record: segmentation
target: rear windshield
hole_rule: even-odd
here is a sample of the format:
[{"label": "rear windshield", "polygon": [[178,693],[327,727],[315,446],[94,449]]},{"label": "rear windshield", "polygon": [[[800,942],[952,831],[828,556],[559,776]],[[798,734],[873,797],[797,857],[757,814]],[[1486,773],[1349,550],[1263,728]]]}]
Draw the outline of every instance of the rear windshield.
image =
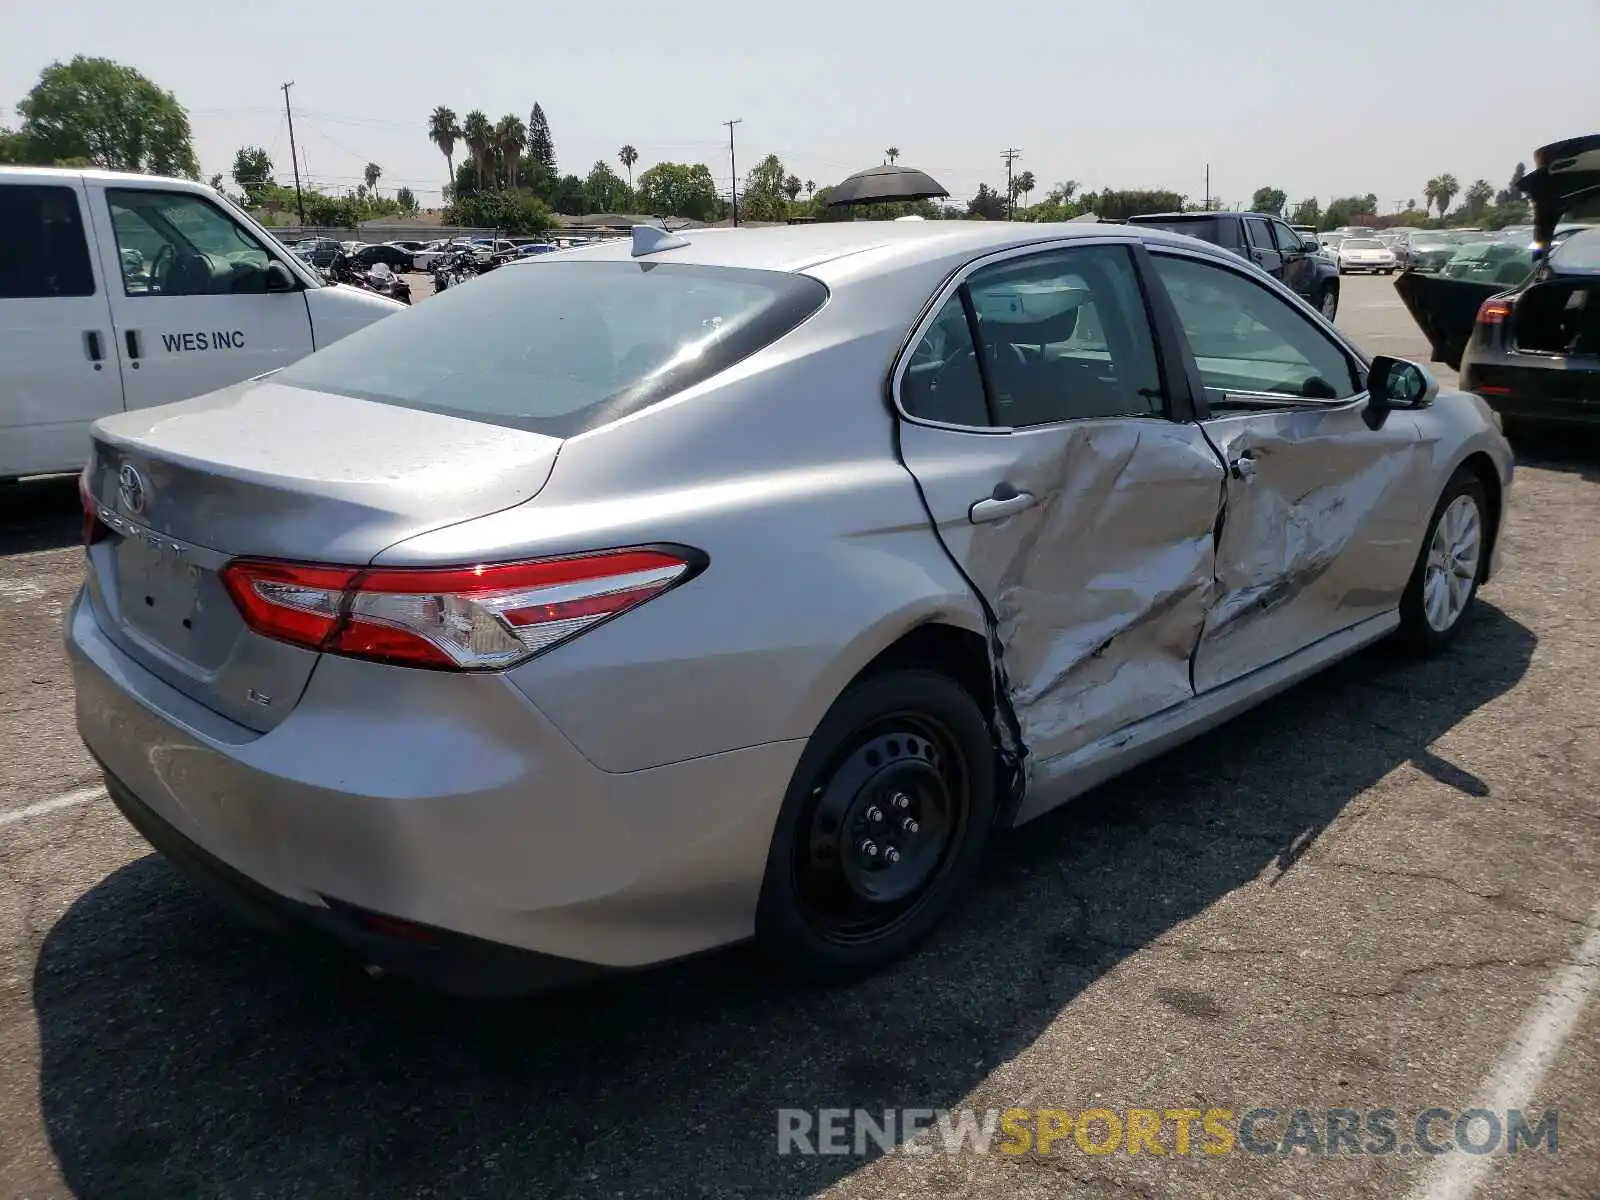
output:
[{"label": "rear windshield", "polygon": [[275,382],[474,419],[564,438],[592,429],[711,377],[778,339],[816,311],[828,297],[824,284],[800,274],[655,262],[577,262],[535,258],[511,264],[427,300],[406,312],[386,317],[279,372]]},{"label": "rear windshield", "polygon": [[1342,244],[1342,248],[1366,250],[1382,248],[1380,242],[1374,239],[1366,238],[1346,238]]},{"label": "rear windshield", "polygon": [[1558,244],[1551,254],[1550,262],[1564,272],[1600,272],[1600,228],[1595,230],[1575,232]]},{"label": "rear windshield", "polygon": [[1231,240],[1225,241],[1221,233],[1222,222],[1206,219],[1192,219],[1153,220],[1137,219],[1137,224],[1197,238],[1219,245],[1231,245]]}]

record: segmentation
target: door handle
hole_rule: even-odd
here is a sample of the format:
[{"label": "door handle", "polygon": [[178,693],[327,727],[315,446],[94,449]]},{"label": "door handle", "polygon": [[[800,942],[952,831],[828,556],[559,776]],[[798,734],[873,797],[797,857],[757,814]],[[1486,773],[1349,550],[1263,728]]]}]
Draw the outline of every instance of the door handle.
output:
[{"label": "door handle", "polygon": [[87,357],[96,364],[96,370],[100,369],[100,364],[103,358],[103,353],[99,331],[93,330],[84,331],[84,340]]},{"label": "door handle", "polygon": [[139,367],[138,359],[141,355],[139,333],[135,330],[127,330],[125,334],[125,344],[128,356],[134,369]]},{"label": "door handle", "polygon": [[1253,451],[1246,451],[1231,461],[1230,465],[1233,476],[1237,479],[1245,479],[1255,475],[1258,465]]},{"label": "door handle", "polygon": [[969,519],[974,524],[998,521],[1032,507],[1038,501],[1032,493],[1018,492],[1002,484],[991,497],[975,502],[969,510]]}]

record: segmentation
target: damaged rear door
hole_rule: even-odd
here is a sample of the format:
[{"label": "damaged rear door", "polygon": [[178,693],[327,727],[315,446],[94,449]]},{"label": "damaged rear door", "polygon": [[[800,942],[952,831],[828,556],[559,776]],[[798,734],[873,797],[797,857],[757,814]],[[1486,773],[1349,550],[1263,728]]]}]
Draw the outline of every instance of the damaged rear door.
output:
[{"label": "damaged rear door", "polygon": [[916,477],[944,544],[990,606],[1024,749],[1036,762],[1054,758],[1191,697],[1190,665],[1215,583],[1214,529],[1221,495],[1222,467],[1198,426],[1175,416],[1167,382],[1182,374],[1181,360],[1158,353],[1131,241],[1099,238],[1046,249],[1014,250],[976,263],[948,286],[917,332],[897,378],[902,458]]},{"label": "damaged rear door", "polygon": [[1413,417],[1396,410],[1378,430],[1367,427],[1364,365],[1318,322],[1267,285],[1218,261],[1162,248],[1150,254],[1156,275],[1171,298],[1205,395],[1200,424],[1226,464],[1225,499],[1217,535],[1216,592],[1194,660],[1193,680],[1197,694],[1228,683],[1323,639],[1397,607],[1415,559],[1428,504],[1426,455]]}]

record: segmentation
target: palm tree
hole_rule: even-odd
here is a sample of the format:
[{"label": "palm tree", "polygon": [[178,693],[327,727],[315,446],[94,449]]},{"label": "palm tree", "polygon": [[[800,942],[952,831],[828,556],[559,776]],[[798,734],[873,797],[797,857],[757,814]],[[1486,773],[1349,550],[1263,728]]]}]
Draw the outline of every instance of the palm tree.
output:
[{"label": "palm tree", "polygon": [[528,132],[525,123],[516,114],[505,114],[496,125],[494,133],[494,142],[505,160],[506,188],[514,188],[517,182],[519,161],[527,146]]},{"label": "palm tree", "polygon": [[1423,192],[1426,207],[1429,211],[1437,205],[1441,189],[1442,177],[1435,177],[1426,182]]},{"label": "palm tree", "polygon": [[438,106],[429,117],[428,128],[429,138],[446,157],[450,183],[454,182],[453,153],[457,139],[461,136],[455,113],[448,107]]},{"label": "palm tree", "polygon": [[462,136],[476,164],[478,188],[482,191],[485,160],[493,141],[494,131],[485,113],[480,110],[474,110],[466,116],[462,126]]},{"label": "palm tree", "polygon": [[369,162],[364,167],[363,176],[367,189],[375,198],[377,194],[376,185],[382,173],[381,167],[374,162]]},{"label": "palm tree", "polygon": [[1081,185],[1073,179],[1058,183],[1050,192],[1047,199],[1061,205],[1069,204]]},{"label": "palm tree", "polygon": [[1015,182],[1016,193],[1024,197],[1024,202],[1026,207],[1026,199],[1036,187],[1036,180],[1032,170],[1025,170],[1022,174],[1016,177]]},{"label": "palm tree", "polygon": [[632,170],[639,157],[637,150],[630,144],[624,144],[619,151],[619,160],[625,167],[628,173],[628,184],[631,192],[633,186],[633,179]]},{"label": "palm tree", "polygon": [[1437,195],[1441,218],[1443,218],[1452,200],[1461,190],[1459,183],[1453,174],[1446,173],[1437,178]]},{"label": "palm tree", "polygon": [[808,196],[808,200],[813,199],[816,189],[815,182],[809,179],[805,181],[804,186]]},{"label": "palm tree", "polygon": [[894,145],[886,149],[885,154],[887,160],[890,165],[894,165],[901,152],[899,148]]},{"label": "palm tree", "polygon": [[803,186],[801,181],[796,175],[790,174],[783,179],[782,190],[791,203],[795,202]]}]

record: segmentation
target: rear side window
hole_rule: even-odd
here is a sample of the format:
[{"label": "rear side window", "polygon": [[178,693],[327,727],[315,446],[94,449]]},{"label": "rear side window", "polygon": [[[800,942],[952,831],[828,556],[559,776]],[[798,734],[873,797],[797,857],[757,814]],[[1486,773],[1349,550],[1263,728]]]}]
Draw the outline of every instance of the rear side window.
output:
[{"label": "rear side window", "polygon": [[275,382],[494,423],[557,437],[573,437],[710,378],[791,331],[824,303],[828,291],[818,280],[797,274],[656,262],[557,262],[534,259],[504,267],[409,310],[374,323],[274,375]]},{"label": "rear side window", "polygon": [[95,295],[95,285],[80,208],[74,189],[60,186],[0,186],[0,293],[0,299],[74,297]]},{"label": "rear side window", "polygon": [[1218,245],[1229,246],[1233,245],[1236,239],[1225,237],[1222,231],[1223,222],[1207,219],[1177,219],[1165,221],[1138,221],[1137,224],[1164,230],[1173,233],[1198,238]]}]

